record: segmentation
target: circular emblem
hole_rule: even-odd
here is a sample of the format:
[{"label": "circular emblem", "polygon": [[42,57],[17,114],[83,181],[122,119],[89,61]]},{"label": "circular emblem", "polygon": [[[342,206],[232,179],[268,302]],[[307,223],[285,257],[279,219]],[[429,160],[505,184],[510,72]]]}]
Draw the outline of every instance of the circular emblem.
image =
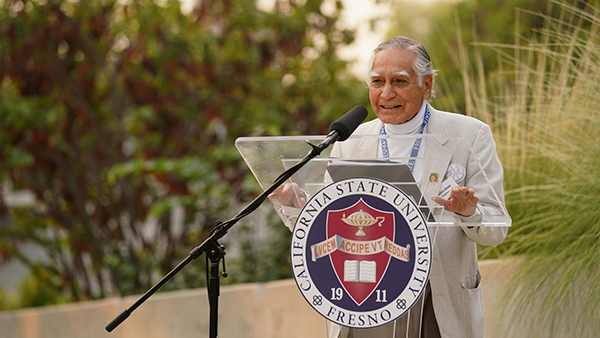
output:
[{"label": "circular emblem", "polygon": [[455,182],[459,182],[463,180],[465,178],[466,170],[464,166],[462,164],[458,163],[453,163],[451,164],[450,164],[447,171],[446,176],[450,178],[450,177],[454,179]]},{"label": "circular emblem", "polygon": [[415,303],[424,290],[429,277],[432,246],[425,219],[412,199],[399,189],[385,181],[369,178],[350,178],[326,186],[309,200],[299,215],[293,231],[290,249],[292,268],[297,286],[309,304],[325,318],[340,325],[356,328],[369,328],[384,325],[404,315]]}]

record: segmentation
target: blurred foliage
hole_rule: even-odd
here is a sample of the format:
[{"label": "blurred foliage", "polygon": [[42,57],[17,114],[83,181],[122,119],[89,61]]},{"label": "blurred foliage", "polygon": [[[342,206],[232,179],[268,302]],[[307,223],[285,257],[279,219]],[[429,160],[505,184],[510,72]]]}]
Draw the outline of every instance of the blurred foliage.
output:
[{"label": "blurred foliage", "polygon": [[469,105],[472,89],[467,87],[469,83],[466,78],[475,71],[480,71],[487,76],[499,68],[498,55],[494,50],[478,48],[474,43],[481,41],[501,43],[513,43],[531,34],[532,29],[539,28],[543,25],[543,20],[540,16],[522,14],[523,10],[544,14],[548,9],[546,0],[467,0],[455,2],[437,2],[433,5],[419,4],[412,1],[400,0],[394,2],[394,10],[390,23],[389,36],[402,35],[410,37],[420,42],[428,50],[435,69],[439,70],[436,80],[436,96],[432,102],[438,108],[458,113],[470,115],[476,114]]},{"label": "blurred foliage", "polygon": [[63,297],[62,293],[54,287],[52,283],[47,283],[47,280],[51,278],[57,278],[57,276],[53,274],[47,274],[40,279],[39,274],[29,274],[19,286],[17,294],[18,297],[13,306],[24,307],[37,307],[56,304],[66,303],[69,299]]},{"label": "blurred foliage", "polygon": [[[600,162],[600,117],[598,113],[600,85],[600,1],[549,1],[546,11],[538,13],[523,12],[536,17],[544,23],[516,43],[480,42],[476,46],[498,55],[499,64],[490,77],[483,67],[465,77],[466,87],[471,89],[470,97],[474,115],[490,124],[498,145],[498,152],[505,169],[506,203],[514,222],[506,239],[500,246],[480,248],[480,256],[487,257],[517,258],[520,264],[503,295],[502,313],[506,321],[506,337],[597,337],[600,325],[600,212],[596,207],[600,202],[600,180],[596,172]],[[473,63],[478,64],[485,55],[476,54]]]},{"label": "blurred foliage", "polygon": [[275,213],[270,214],[271,219],[269,223],[268,221],[270,238],[266,241],[260,239],[261,234],[256,232],[250,225],[244,225],[240,227],[240,231],[236,233],[236,241],[241,242],[240,249],[241,253],[240,259],[234,260],[232,265],[228,262],[227,268],[237,272],[229,277],[227,283],[232,283],[248,281],[257,282],[264,282],[281,278],[281,276],[287,276],[292,277],[291,261],[288,254],[282,254],[274,255],[274,253],[288,253],[290,248],[291,233],[287,227],[281,226],[281,221]]},{"label": "blurred foliage", "polygon": [[10,301],[6,291],[1,288],[0,289],[0,311],[4,311],[10,309]]},{"label": "blurred foliage", "polygon": [[503,321],[496,330],[507,337],[597,337],[600,327],[600,213],[595,206],[599,203],[600,181],[597,174],[600,156],[600,117],[598,113],[600,85],[600,1],[556,0],[547,1],[527,0],[466,0],[454,4],[440,3],[429,6],[400,1],[396,2],[389,35],[405,35],[420,41],[431,54],[435,68],[439,69],[435,105],[444,109],[474,116],[486,122],[492,127],[505,173],[506,203],[513,222],[506,239],[500,246],[479,248],[480,258],[517,258],[518,267],[504,291],[502,305],[496,309]]},{"label": "blurred foliage", "polygon": [[[35,207],[11,209],[9,213],[0,197],[0,208],[10,220],[0,224],[0,259],[19,259],[30,267],[34,276],[26,284],[42,283],[71,301],[143,293],[185,257],[193,247],[201,242],[217,219],[230,217],[239,206],[253,198],[261,190],[233,146],[239,136],[325,134],[331,122],[356,104],[365,104],[368,99],[363,86],[346,71],[347,63],[336,56],[337,49],[354,41],[353,32],[339,29],[336,23],[343,9],[341,1],[305,0],[276,1],[273,11],[258,10],[253,0],[198,1],[189,13],[182,13],[179,1],[127,1],[7,0],[1,2],[0,27],[0,180],[13,190],[27,189],[35,194]],[[235,281],[267,280],[291,276],[286,266],[288,230],[271,217],[270,223],[277,224],[271,244],[263,245],[261,268],[248,268],[248,262],[236,265],[246,268]],[[203,261],[183,271],[165,289],[204,286]],[[19,246],[25,241],[37,244],[49,255],[46,262],[30,262]],[[247,255],[259,255],[256,243],[245,249]],[[252,226],[240,222],[240,226],[252,233]],[[41,294],[40,299],[57,300]]]}]

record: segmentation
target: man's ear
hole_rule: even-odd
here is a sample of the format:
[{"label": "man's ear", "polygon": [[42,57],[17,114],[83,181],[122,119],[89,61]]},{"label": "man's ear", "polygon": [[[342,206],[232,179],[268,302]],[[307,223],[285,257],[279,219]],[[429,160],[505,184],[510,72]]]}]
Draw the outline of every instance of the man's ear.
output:
[{"label": "man's ear", "polygon": [[423,95],[423,99],[427,101],[428,100],[431,98],[432,92],[433,79],[433,75],[429,74],[425,76],[423,80],[423,86],[424,90]]}]

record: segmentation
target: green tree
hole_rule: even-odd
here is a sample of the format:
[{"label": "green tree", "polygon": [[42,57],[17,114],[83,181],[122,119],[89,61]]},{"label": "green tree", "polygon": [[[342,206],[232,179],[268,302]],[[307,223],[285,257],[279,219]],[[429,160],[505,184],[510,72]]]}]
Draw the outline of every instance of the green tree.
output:
[{"label": "green tree", "polygon": [[[323,0],[277,1],[273,11],[261,11],[252,0],[199,1],[190,13],[182,14],[178,1],[4,1],[0,18],[0,179],[15,189],[28,189],[36,195],[35,208],[10,210],[10,224],[0,227],[0,252],[29,264],[35,276],[72,301],[144,292],[202,241],[216,220],[233,216],[232,210],[253,197],[259,189],[234,147],[234,140],[240,136],[311,134],[326,134],[329,123],[350,107],[367,101],[360,84],[346,70],[347,63],[336,56],[336,49],[353,41],[353,32],[338,29],[336,23],[343,6],[339,0],[332,12],[321,11]],[[202,263],[189,268],[170,284],[169,288],[202,286]],[[48,252],[48,263],[29,262],[19,249],[19,242],[27,240],[38,244]],[[265,278],[272,279],[289,276],[281,267]],[[183,217],[181,224],[173,219],[171,211],[177,209]],[[245,278],[252,280],[260,272],[250,271]]]}]

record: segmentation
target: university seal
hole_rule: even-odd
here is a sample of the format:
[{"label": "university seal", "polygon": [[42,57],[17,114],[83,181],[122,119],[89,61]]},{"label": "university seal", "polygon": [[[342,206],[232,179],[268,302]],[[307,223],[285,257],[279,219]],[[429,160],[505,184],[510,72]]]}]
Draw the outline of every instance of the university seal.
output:
[{"label": "university seal", "polygon": [[398,188],[384,181],[370,178],[350,178],[326,186],[309,200],[299,215],[292,235],[290,256],[295,280],[299,289],[309,304],[319,313],[330,321],[353,328],[369,328],[384,325],[404,315],[415,303],[425,288],[430,273],[432,244],[425,220],[414,201]]}]

